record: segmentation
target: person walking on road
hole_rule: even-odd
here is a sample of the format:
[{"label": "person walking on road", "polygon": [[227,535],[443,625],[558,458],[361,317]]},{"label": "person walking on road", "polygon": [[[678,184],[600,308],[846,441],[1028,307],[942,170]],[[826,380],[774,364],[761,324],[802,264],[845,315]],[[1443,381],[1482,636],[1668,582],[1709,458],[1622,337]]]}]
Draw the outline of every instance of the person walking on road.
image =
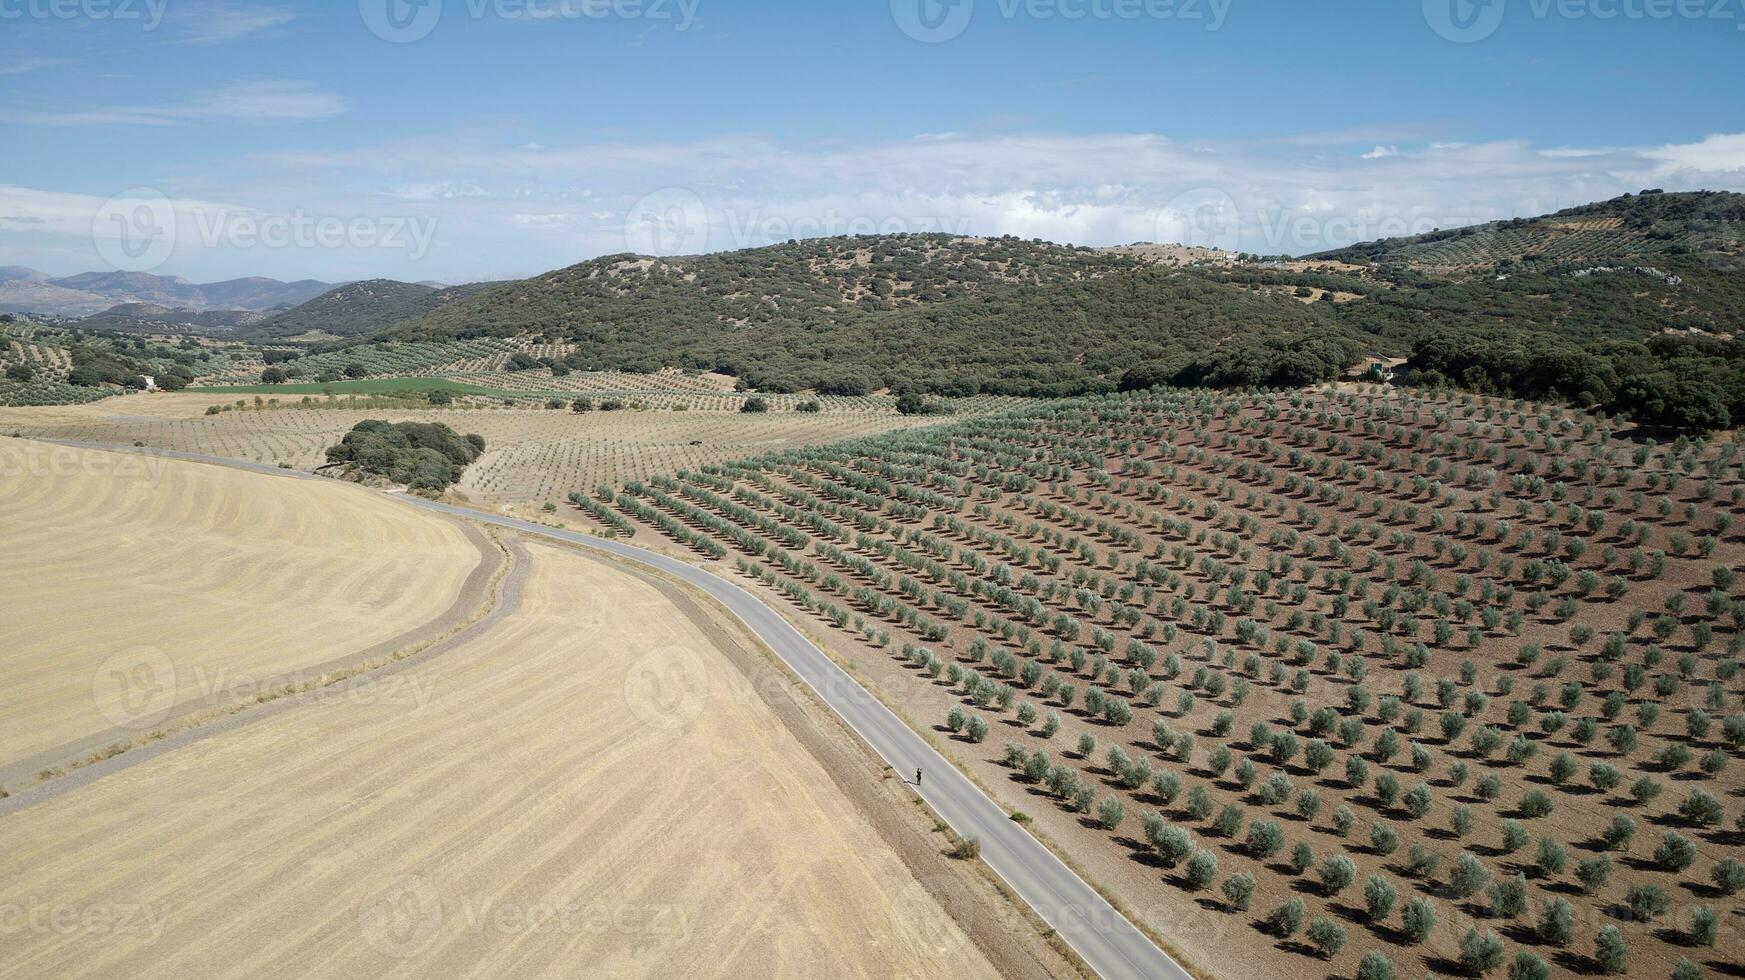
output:
[{"label": "person walking on road", "polygon": [[916,774],[916,785],[918,789],[921,786],[922,778],[922,771],[919,767]]}]

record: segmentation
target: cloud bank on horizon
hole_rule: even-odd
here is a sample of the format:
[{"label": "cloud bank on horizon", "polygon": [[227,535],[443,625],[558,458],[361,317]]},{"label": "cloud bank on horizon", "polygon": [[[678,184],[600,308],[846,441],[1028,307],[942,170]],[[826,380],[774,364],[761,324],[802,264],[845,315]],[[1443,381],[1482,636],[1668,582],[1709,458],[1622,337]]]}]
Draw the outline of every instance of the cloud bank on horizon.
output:
[{"label": "cloud bank on horizon", "polygon": [[[1368,240],[1550,211],[1648,188],[1745,190],[1745,134],[1717,134],[1689,144],[1619,147],[1538,147],[1526,141],[1413,144],[1395,139],[1383,153],[1344,145],[1345,135],[1244,142],[1178,141],[1157,134],[944,134],[875,142],[786,142],[756,135],[690,141],[493,145],[487,141],[410,141],[329,153],[289,152],[254,157],[243,178],[129,188],[119,205],[151,194],[176,240],[157,270],[198,278],[248,274],[336,279],[380,276],[451,281],[526,275],[612,252],[684,254],[761,246],[794,238],[883,233],[1010,235],[1088,246],[1174,242],[1266,254],[1301,254]],[[118,206],[115,198],[12,185],[0,187],[0,264],[52,265],[55,273],[113,265],[99,251]],[[421,235],[385,235],[383,227],[419,228]]]},{"label": "cloud bank on horizon", "polygon": [[233,0],[20,0],[0,42],[0,124],[19,137],[0,177],[0,262],[61,274],[112,267],[185,276],[464,281],[527,275],[613,252],[681,254],[760,246],[793,238],[898,232],[1009,235],[1089,246],[1175,242],[1265,254],[1303,254],[1361,241],[1552,211],[1647,188],[1745,190],[1745,117],[1732,93],[1745,18],[1604,19],[1517,7],[1469,35],[1438,23],[1439,0],[1340,16],[1290,0],[1222,0],[1213,20],[1160,4],[1157,16],[1064,17],[1060,4],[946,3],[959,19],[923,31],[903,16],[918,0],[823,6],[800,0],[668,0],[604,5],[580,0],[360,0],[329,5]]}]

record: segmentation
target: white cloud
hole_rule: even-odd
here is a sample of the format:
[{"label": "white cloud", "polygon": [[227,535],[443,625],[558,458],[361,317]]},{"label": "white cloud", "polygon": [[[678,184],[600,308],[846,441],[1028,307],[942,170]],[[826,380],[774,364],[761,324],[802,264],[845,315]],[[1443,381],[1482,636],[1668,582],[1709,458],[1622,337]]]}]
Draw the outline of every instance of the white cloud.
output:
[{"label": "white cloud", "polygon": [[239,83],[206,92],[181,102],[153,105],[100,107],[75,109],[20,111],[0,111],[0,120],[19,125],[66,128],[105,126],[167,126],[200,121],[245,122],[309,121],[328,118],[344,113],[347,105],[342,97],[319,90],[306,81],[268,80]]},{"label": "white cloud", "polygon": [[1383,159],[1384,158],[1398,156],[1399,152],[1397,146],[1391,145],[1377,145],[1371,150],[1362,154],[1362,159],[1369,160]]},{"label": "white cloud", "polygon": [[257,4],[236,3],[231,0],[208,0],[208,2],[180,2],[172,6],[167,17],[171,24],[185,33],[186,42],[200,44],[220,44],[238,40],[283,26],[296,19],[297,13],[291,9]]},{"label": "white cloud", "polygon": [[1723,134],[1710,136],[1694,144],[1663,146],[1647,152],[1649,156],[1664,162],[1668,174],[1682,171],[1739,173],[1745,170],[1745,134]]},{"label": "white cloud", "polygon": [[[1480,143],[1336,142],[1308,136],[1282,140],[1178,141],[1159,134],[942,133],[877,141],[787,140],[757,135],[726,135],[679,141],[583,140],[486,134],[432,136],[331,151],[302,151],[251,156],[186,187],[203,199],[240,202],[256,212],[400,216],[438,224],[430,255],[414,266],[385,251],[356,261],[380,263],[373,268],[335,267],[333,255],[285,253],[229,261],[222,273],[341,278],[375,275],[454,281],[537,272],[628,248],[626,221],[652,195],[693,195],[708,227],[681,239],[708,250],[750,247],[798,237],[893,231],[1010,234],[1093,246],[1208,234],[1199,216],[1184,221],[1183,206],[1227,200],[1217,241],[1260,253],[1304,253],[1372,239],[1555,210],[1646,188],[1745,190],[1745,135],[1720,134],[1682,145],[1541,148],[1521,139]],[[0,241],[25,229],[2,216],[33,214],[0,197]],[[239,99],[208,99],[203,112],[240,112]],[[153,116],[166,124],[194,118],[185,112]],[[179,271],[194,278],[208,273],[192,265]]]},{"label": "white cloud", "polygon": [[68,63],[65,59],[42,57],[5,57],[0,59],[0,75],[15,75],[28,73]]}]

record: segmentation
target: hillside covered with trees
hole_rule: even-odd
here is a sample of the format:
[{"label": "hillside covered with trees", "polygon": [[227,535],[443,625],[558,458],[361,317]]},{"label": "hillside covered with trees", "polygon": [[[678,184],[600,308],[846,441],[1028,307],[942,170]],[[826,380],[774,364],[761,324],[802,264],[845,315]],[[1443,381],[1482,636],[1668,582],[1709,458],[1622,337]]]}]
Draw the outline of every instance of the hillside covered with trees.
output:
[{"label": "hillside covered with trees", "polygon": [[323,334],[339,337],[353,337],[375,332],[386,326],[423,315],[478,291],[483,286],[465,286],[446,288],[381,279],[375,279],[340,286],[308,302],[251,325],[248,334],[264,338],[284,338]]}]

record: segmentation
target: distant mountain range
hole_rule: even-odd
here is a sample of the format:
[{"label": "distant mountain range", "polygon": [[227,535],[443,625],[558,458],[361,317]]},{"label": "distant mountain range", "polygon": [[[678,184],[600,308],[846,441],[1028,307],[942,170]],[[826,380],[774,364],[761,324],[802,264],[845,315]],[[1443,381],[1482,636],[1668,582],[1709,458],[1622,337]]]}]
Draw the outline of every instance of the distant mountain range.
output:
[{"label": "distant mountain range", "polygon": [[335,284],[310,280],[287,282],[261,277],[250,277],[197,285],[179,277],[119,272],[94,272],[56,278],[27,267],[0,267],[0,311],[62,316],[91,316],[123,304],[151,304],[166,309],[198,312],[229,310],[261,312],[298,306],[334,288]]}]

